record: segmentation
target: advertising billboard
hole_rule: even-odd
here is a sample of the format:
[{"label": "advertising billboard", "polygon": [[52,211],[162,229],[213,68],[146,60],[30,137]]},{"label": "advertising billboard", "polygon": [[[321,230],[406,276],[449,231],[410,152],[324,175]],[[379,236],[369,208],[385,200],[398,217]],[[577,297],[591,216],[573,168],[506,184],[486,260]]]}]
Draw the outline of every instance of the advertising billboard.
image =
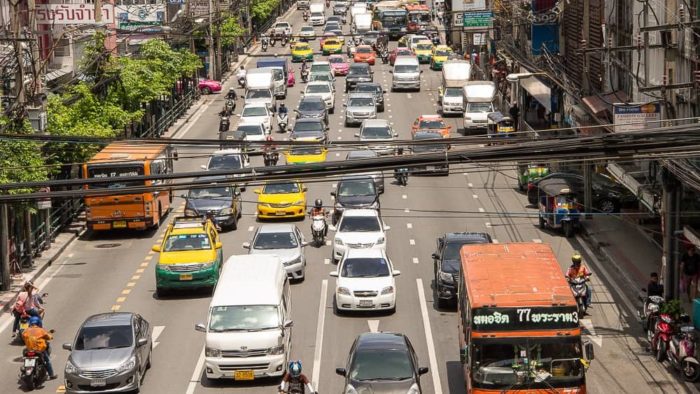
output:
[{"label": "advertising billboard", "polygon": [[661,113],[661,105],[658,101],[651,103],[634,103],[630,104],[618,103],[613,104],[613,120],[615,132],[631,132],[643,130],[647,130],[660,127]]}]

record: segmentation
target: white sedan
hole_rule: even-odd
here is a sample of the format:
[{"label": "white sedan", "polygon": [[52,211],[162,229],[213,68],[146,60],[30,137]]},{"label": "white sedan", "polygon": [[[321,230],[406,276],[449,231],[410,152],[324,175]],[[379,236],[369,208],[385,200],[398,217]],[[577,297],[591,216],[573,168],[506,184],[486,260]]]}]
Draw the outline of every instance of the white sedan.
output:
[{"label": "white sedan", "polygon": [[262,123],[268,135],[272,129],[271,125],[272,123],[272,114],[268,106],[264,103],[250,103],[245,105],[243,109],[241,114],[239,114],[241,123]]},{"label": "white sedan", "polygon": [[335,106],[334,93],[333,88],[330,82],[322,81],[315,81],[313,82],[309,82],[306,87],[304,92],[302,93],[303,97],[320,97],[324,102],[330,114],[334,113]]},{"label": "white sedan", "polygon": [[336,277],[335,306],[336,313],[343,310],[387,310],[393,313],[396,308],[396,286],[394,277],[399,275],[400,271],[393,269],[393,265],[386,255],[385,251],[380,249],[348,249],[339,265],[339,271],[330,272],[330,276]]},{"label": "white sedan", "polygon": [[337,226],[329,226],[329,229],[336,232],[333,244],[333,257],[334,261],[340,260],[348,249],[354,249],[375,248],[386,250],[386,232],[391,228],[385,225],[380,218],[377,210],[371,209],[349,209],[345,210]]},{"label": "white sedan", "polygon": [[298,34],[299,38],[303,40],[314,40],[316,37],[316,33],[313,26],[310,26],[306,25],[308,26],[303,26]]}]

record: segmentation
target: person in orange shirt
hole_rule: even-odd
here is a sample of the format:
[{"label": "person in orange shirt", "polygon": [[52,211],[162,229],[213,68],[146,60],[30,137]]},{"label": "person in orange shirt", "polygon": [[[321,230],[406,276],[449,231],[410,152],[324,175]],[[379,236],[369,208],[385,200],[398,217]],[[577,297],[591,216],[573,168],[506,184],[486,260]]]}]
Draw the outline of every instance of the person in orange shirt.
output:
[{"label": "person in orange shirt", "polygon": [[[581,255],[576,251],[572,257],[572,265],[568,269],[566,275],[568,279],[573,279],[577,277],[583,277],[588,279],[592,274],[585,265],[582,264],[582,259]],[[592,290],[590,285],[586,283],[586,308],[589,308],[592,301]]]},{"label": "person in orange shirt", "polygon": [[35,352],[41,355],[43,361],[50,380],[56,379],[57,377],[54,372],[48,352],[48,341],[53,339],[52,335],[41,326],[41,319],[37,316],[32,316],[29,320],[29,327],[24,331],[22,336],[24,341],[26,350]]}]

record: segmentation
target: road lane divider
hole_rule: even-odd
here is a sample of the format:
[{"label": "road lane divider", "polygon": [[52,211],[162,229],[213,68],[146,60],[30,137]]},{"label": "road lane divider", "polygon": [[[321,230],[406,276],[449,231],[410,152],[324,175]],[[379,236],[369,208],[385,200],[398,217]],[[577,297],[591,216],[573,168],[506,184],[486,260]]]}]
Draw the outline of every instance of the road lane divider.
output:
[{"label": "road lane divider", "polygon": [[416,244],[415,240],[413,239],[409,239],[409,244],[413,246]]},{"label": "road lane divider", "polygon": [[412,260],[413,263],[415,264],[419,264],[419,259],[417,257],[413,257]]},{"label": "road lane divider", "polygon": [[428,314],[425,294],[423,286],[423,282],[421,278],[417,278],[416,281],[420,307],[422,317],[428,352],[430,367],[435,394],[442,394],[442,390],[436,355],[435,347],[432,335],[432,331]]},{"label": "road lane divider", "polygon": [[152,332],[152,340],[153,348],[155,349],[159,344],[159,342],[157,341],[159,337],[162,333],[165,328],[165,326],[154,326]]},{"label": "road lane divider", "polygon": [[312,371],[312,386],[318,388],[319,386],[319,382],[321,366],[322,351],[324,327],[325,323],[326,305],[328,286],[328,279],[323,279],[321,283],[321,290],[317,323],[315,348],[314,357],[314,361]]},{"label": "road lane divider", "polygon": [[372,333],[378,333],[379,331],[379,326],[380,320],[368,320],[367,322],[369,327],[369,331]]},{"label": "road lane divider", "polygon": [[194,370],[190,380],[187,387],[186,394],[193,394],[200,379],[204,365],[205,359],[205,347],[203,346]]}]

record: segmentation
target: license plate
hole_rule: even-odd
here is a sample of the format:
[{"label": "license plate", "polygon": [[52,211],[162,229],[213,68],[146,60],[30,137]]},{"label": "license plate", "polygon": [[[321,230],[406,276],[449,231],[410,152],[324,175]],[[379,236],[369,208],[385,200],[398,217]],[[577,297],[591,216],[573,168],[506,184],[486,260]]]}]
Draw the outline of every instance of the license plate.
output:
[{"label": "license plate", "polygon": [[362,307],[372,307],[373,305],[373,304],[372,300],[360,300],[359,306],[360,305]]},{"label": "license plate", "polygon": [[234,371],[234,379],[237,380],[254,380],[254,371],[250,370],[242,370],[240,371]]},{"label": "license plate", "polygon": [[94,379],[90,381],[90,386],[93,387],[102,387],[106,386],[106,380],[104,379]]},{"label": "license plate", "polygon": [[19,328],[23,331],[27,329],[29,325],[28,322],[24,321],[26,322],[20,322]]},{"label": "license plate", "polygon": [[180,274],[179,279],[181,281],[189,281],[193,280],[193,275],[191,274]]},{"label": "license plate", "polygon": [[275,215],[279,216],[283,216],[287,213],[283,211],[277,211],[276,213],[275,211]]},{"label": "license plate", "polygon": [[27,367],[35,367],[36,363],[36,359],[30,358],[24,360],[24,366]]},{"label": "license plate", "polygon": [[127,225],[126,221],[116,221],[114,222],[113,223],[113,228],[126,228],[127,226]]}]

